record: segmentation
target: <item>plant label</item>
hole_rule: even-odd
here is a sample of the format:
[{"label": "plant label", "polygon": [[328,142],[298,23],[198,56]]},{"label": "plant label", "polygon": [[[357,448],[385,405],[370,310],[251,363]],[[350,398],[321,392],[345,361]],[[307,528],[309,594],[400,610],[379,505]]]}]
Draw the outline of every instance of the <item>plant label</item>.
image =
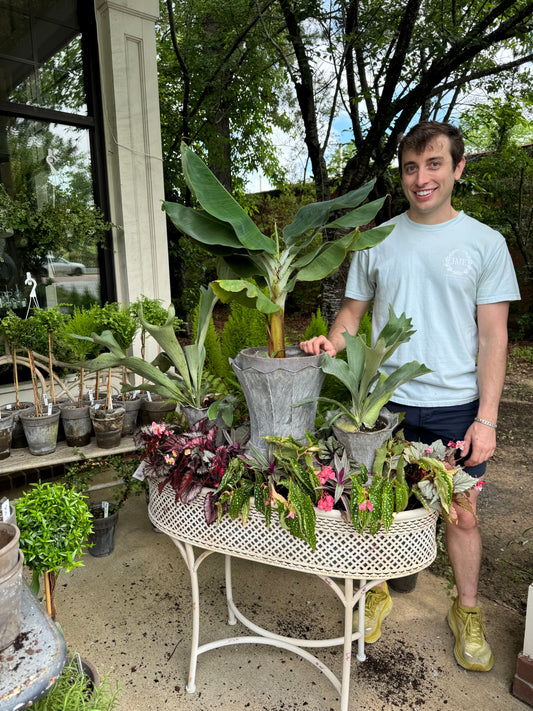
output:
[{"label": "plant label", "polygon": [[102,507],[104,512],[104,516],[102,517],[107,518],[109,515],[109,502],[105,501],[102,502]]},{"label": "plant label", "polygon": [[6,498],[8,497],[3,497],[0,501],[0,506],[1,506],[0,510],[1,520],[3,521],[7,521],[9,517],[10,511],[10,506],[9,499]]},{"label": "plant label", "polygon": [[131,477],[140,481],[144,481],[146,477],[144,473],[145,462],[144,461],[140,463],[140,464],[135,471]]},{"label": "plant label", "polygon": [[89,389],[88,394],[91,406],[92,405],[94,404],[94,398],[93,391]]},{"label": "plant label", "polygon": [[[49,405],[48,401],[48,397],[46,393],[44,394],[43,395],[43,402],[45,406],[47,406]],[[49,412],[48,414],[50,414]]]},{"label": "plant label", "polygon": [[7,404],[5,409],[7,410],[11,410],[12,409],[12,405],[11,404]]},{"label": "plant label", "polygon": [[47,413],[48,415],[52,415],[53,406],[51,402],[47,404]]},{"label": "plant label", "polygon": [[147,398],[149,402],[152,402],[152,398],[151,393],[150,391],[147,391]]}]

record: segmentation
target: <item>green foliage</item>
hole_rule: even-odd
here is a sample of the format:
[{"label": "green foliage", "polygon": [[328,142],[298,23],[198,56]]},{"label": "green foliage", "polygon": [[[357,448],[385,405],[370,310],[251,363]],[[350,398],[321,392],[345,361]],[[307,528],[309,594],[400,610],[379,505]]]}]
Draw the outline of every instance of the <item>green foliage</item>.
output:
[{"label": "green foliage", "polygon": [[265,319],[261,313],[257,311],[251,311],[235,301],[230,304],[230,313],[222,331],[221,344],[222,354],[227,363],[229,358],[234,359],[242,349],[249,347],[254,347],[265,346],[268,342],[268,336]]},{"label": "green foliage", "polygon": [[327,324],[323,318],[319,307],[316,312],[312,316],[311,321],[304,334],[303,339],[304,341],[322,335],[327,336],[328,330]]},{"label": "green foliage", "polygon": [[[135,301],[130,304],[130,312],[136,319],[142,313],[144,319],[150,323],[159,326],[165,325],[168,315],[167,309],[164,308],[163,303],[161,299],[154,299],[141,295]],[[174,324],[174,329],[177,331],[181,330],[185,324],[180,318],[175,317]]]},{"label": "green foliage", "polygon": [[92,341],[91,337],[92,333],[98,331],[98,319],[100,306],[96,304],[88,308],[81,308],[75,307],[70,318],[64,325],[61,331],[61,338],[65,340],[70,347],[76,359],[80,361],[94,354],[98,351],[98,346]]},{"label": "green foliage", "polygon": [[[220,278],[210,283],[214,292],[224,303],[235,301],[248,308],[258,310],[267,317],[269,325],[269,354],[284,358],[284,312],[287,295],[293,291],[298,281],[311,282],[319,281],[334,273],[349,252],[370,248],[385,239],[394,226],[384,226],[361,232],[358,227],[372,221],[383,204],[384,199],[365,202],[373,186],[373,181],[342,196],[326,201],[304,205],[297,213],[293,221],[284,227],[282,236],[274,225],[274,235],[268,236],[262,233],[251,219],[198,156],[182,143],[182,164],[186,180],[202,209],[193,209],[178,203],[164,202],[163,206],[175,226],[221,258]],[[342,236],[330,241],[323,241],[318,237],[325,229],[342,231]],[[262,290],[266,284],[268,295]]]},{"label": "green foliage", "polygon": [[114,472],[113,479],[115,483],[112,494],[115,510],[120,510],[130,496],[137,496],[146,490],[146,481],[141,481],[133,477],[139,465],[138,456],[117,454],[104,457],[92,458],[83,458],[71,464],[65,472],[64,477],[64,482],[67,487],[83,495],[88,495],[89,489],[97,475],[110,470]]},{"label": "green foliage", "polygon": [[126,307],[121,308],[119,304],[115,302],[110,302],[101,307],[96,306],[92,307],[94,311],[96,325],[95,332],[99,334],[107,330],[111,332],[122,350],[127,350],[131,345],[138,327],[138,321],[132,314],[130,309]]},{"label": "green foliage", "polygon": [[15,197],[10,196],[4,185],[0,185],[0,231],[4,232],[10,229],[27,239],[26,247],[36,255],[44,258],[50,253],[56,253],[64,249],[74,250],[90,243],[96,245],[113,225],[105,220],[99,208],[74,193],[62,193],[56,190],[55,203],[47,202],[41,207],[37,206],[35,199],[23,193]]},{"label": "green foliage", "polygon": [[32,704],[32,710],[37,711],[112,711],[118,707],[119,699],[119,689],[117,685],[113,691],[107,678],[103,679],[95,689],[92,682],[88,676],[79,673],[75,655],[70,662],[65,666],[60,676],[50,690],[40,699]]},{"label": "green foliage", "polygon": [[[326,353],[322,365],[323,371],[339,380],[349,390],[351,403],[348,407],[342,403],[322,396],[318,400],[338,408],[337,412],[329,419],[328,424],[332,424],[336,420],[343,418],[343,428],[349,430],[372,429],[378,418],[380,410],[391,398],[393,393],[399,386],[412,379],[431,372],[426,366],[415,361],[404,364],[389,374],[379,370],[401,344],[409,341],[414,332],[411,328],[412,322],[404,313],[398,318],[389,305],[389,319],[378,336],[375,344],[372,348],[366,344],[364,335],[360,334],[353,336],[346,331],[343,335],[346,343],[346,360],[334,358]],[[297,404],[301,405],[312,401],[307,400]]]},{"label": "green foliage", "polygon": [[82,549],[92,529],[91,516],[84,496],[61,483],[39,483],[30,485],[29,489],[25,491],[15,504],[18,526],[20,530],[20,548],[24,555],[24,562],[33,572],[33,586],[38,590],[39,576],[45,572],[66,570],[67,572],[84,564],[77,558],[83,554]]}]

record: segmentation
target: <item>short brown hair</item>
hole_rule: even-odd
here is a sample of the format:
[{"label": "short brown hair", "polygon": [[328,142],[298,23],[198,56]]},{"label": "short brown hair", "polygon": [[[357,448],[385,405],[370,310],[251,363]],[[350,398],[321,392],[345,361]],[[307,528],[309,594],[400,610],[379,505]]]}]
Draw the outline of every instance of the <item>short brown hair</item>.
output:
[{"label": "short brown hair", "polygon": [[402,155],[405,150],[412,150],[418,154],[422,153],[429,144],[438,136],[447,136],[450,140],[450,151],[454,170],[464,155],[464,144],[462,136],[458,128],[450,124],[434,121],[423,121],[414,126],[399,142],[398,151],[399,171],[402,175]]}]

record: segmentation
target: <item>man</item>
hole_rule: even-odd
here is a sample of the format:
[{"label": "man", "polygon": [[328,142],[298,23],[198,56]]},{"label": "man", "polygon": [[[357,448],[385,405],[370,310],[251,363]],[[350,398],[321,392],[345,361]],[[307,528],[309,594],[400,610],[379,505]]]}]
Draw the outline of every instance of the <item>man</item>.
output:
[{"label": "man", "polygon": [[[362,317],[373,299],[372,330],[374,339],[388,319],[388,305],[412,318],[416,334],[397,350],[383,370],[394,369],[406,361],[418,360],[434,371],[402,386],[395,393],[388,409],[407,413],[401,425],[408,439],[430,443],[436,439],[464,441],[462,464],[470,475],[481,478],[495,449],[498,408],[504,382],[507,353],[507,321],[509,301],[520,299],[516,278],[505,240],[500,234],[452,207],[451,197],[455,181],[461,177],[465,164],[463,141],[456,127],[436,122],[421,122],[402,138],[399,147],[399,168],[403,190],[409,203],[409,210],[391,221],[396,227],[385,241],[370,250],[355,253],[348,277],[345,299],[327,338],[321,335],[299,345],[306,352],[315,354],[322,350],[333,356],[345,347],[343,332],[356,334]],[[448,615],[448,623],[455,636],[454,656],[459,664],[469,670],[490,671],[494,656],[485,638],[476,596],[481,558],[481,541],[476,517],[458,506],[456,523],[447,523],[447,545],[457,587],[457,597]],[[380,638],[382,622],[393,606],[386,583],[367,593],[365,609],[365,640],[370,643]],[[470,491],[470,501],[475,512],[478,489]]]}]

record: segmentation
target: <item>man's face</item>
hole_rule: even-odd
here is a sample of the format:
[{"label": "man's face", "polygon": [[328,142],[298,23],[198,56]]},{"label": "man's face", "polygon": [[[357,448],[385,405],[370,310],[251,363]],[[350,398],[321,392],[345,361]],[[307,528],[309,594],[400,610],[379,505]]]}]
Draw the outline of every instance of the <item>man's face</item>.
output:
[{"label": "man's face", "polygon": [[420,153],[410,150],[404,151],[402,157],[402,187],[410,206],[408,214],[413,221],[425,224],[438,224],[450,220],[457,214],[451,204],[451,197],[455,181],[461,176],[465,163],[464,156],[454,169],[449,143],[450,139],[446,136],[439,136]]}]

